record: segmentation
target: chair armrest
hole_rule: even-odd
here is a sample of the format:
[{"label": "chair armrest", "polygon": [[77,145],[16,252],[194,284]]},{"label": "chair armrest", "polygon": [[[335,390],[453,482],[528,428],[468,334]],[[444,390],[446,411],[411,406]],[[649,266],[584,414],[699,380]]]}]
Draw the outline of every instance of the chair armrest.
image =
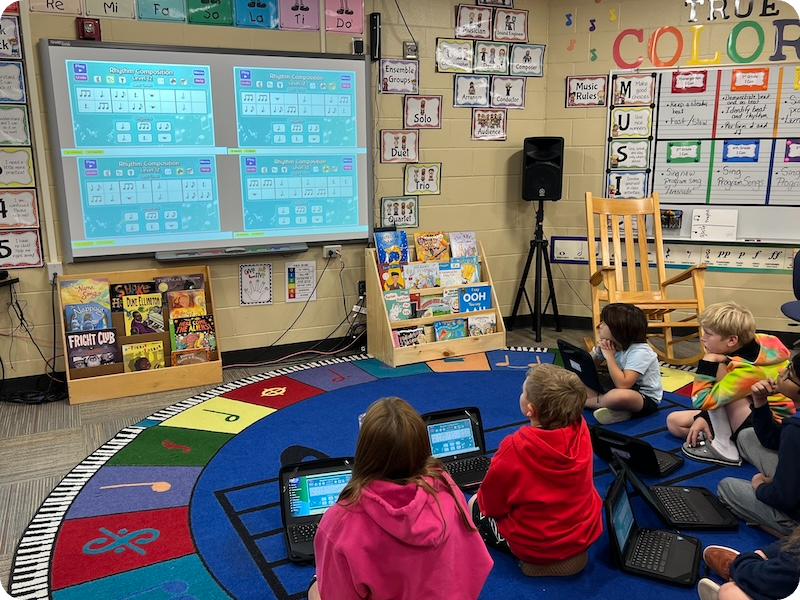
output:
[{"label": "chair armrest", "polygon": [[596,287],[603,282],[606,277],[605,273],[615,273],[615,267],[609,266],[601,266],[597,271],[591,275],[590,280],[591,285]]},{"label": "chair armrest", "polygon": [[666,280],[662,284],[662,288],[672,284],[681,282],[695,276],[700,271],[705,271],[709,265],[701,264],[699,265],[695,265],[681,272],[675,276]]}]

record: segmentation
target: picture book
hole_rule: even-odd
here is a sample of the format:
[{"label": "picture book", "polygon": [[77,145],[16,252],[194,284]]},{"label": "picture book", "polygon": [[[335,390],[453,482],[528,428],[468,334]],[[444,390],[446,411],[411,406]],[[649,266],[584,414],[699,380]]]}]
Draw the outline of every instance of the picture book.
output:
[{"label": "picture book", "polygon": [[459,302],[460,312],[469,312],[474,311],[487,310],[492,308],[491,299],[491,285],[485,284],[483,285],[466,286],[459,289]]},{"label": "picture book", "polygon": [[187,349],[204,348],[210,351],[216,350],[216,336],[213,315],[200,315],[173,319],[170,322],[170,335],[173,352]]},{"label": "picture book", "polygon": [[92,367],[120,362],[121,358],[115,328],[75,332],[66,332],[66,360],[68,368],[72,369]]},{"label": "picture book", "polygon": [[478,255],[476,233],[472,231],[466,231],[464,232],[452,232],[448,234],[450,243],[450,252],[452,258],[475,256]]},{"label": "picture book", "polygon": [[405,231],[393,231],[377,232],[374,234],[379,264],[390,264],[407,263],[409,259],[408,252],[408,243]]},{"label": "picture book", "polygon": [[122,359],[125,372],[143,371],[165,367],[164,349],[162,341],[122,344]]},{"label": "picture book", "polygon": [[492,313],[493,314],[477,315],[468,317],[468,328],[469,336],[476,336],[496,333],[497,331],[496,315]]},{"label": "picture book", "polygon": [[444,261],[450,259],[450,254],[449,243],[444,233],[440,232],[419,232],[414,234],[415,247],[417,260],[425,262],[434,261]]},{"label": "picture book", "polygon": [[125,335],[135,335],[151,333],[164,332],[165,328],[161,293],[127,295],[121,297],[125,326]]},{"label": "picture book", "polygon": [[442,297],[443,301],[449,305],[451,313],[456,313],[460,312],[460,302],[459,298],[460,294],[460,288],[452,288],[450,289],[446,289],[442,291]]},{"label": "picture book", "polygon": [[479,261],[477,257],[463,257],[458,260],[461,264],[462,280],[462,284],[466,284],[481,283],[481,273]]},{"label": "picture book", "polygon": [[156,285],[154,281],[140,282],[114,284],[110,284],[110,299],[112,312],[122,312],[122,297],[128,295],[134,295],[151,294],[156,292]]},{"label": "picture book", "polygon": [[384,291],[402,289],[406,287],[402,266],[398,265],[399,266],[381,266],[380,272],[381,282]]},{"label": "picture book", "polygon": [[63,305],[74,304],[81,304],[93,302],[110,309],[110,298],[108,280],[105,278],[83,278],[85,279],[65,280],[61,280],[59,284],[61,300]]},{"label": "picture book", "polygon": [[458,318],[445,321],[435,321],[434,325],[436,340],[441,341],[467,337],[466,320],[462,318]]},{"label": "picture book", "polygon": [[449,286],[458,286],[462,284],[461,262],[451,260],[448,262],[442,262],[438,264],[440,286],[444,287]]},{"label": "picture book", "polygon": [[422,344],[427,342],[424,332],[424,329],[421,325],[416,327],[413,327],[398,329],[392,331],[395,347],[407,347]]},{"label": "picture book", "polygon": [[439,265],[436,263],[410,263],[403,266],[403,272],[406,288],[410,290],[417,289],[424,289],[438,287],[439,279]]},{"label": "picture book", "polygon": [[95,301],[70,304],[65,305],[65,331],[76,331],[97,330],[106,329],[111,327],[111,313],[110,308]]},{"label": "picture book", "polygon": [[451,305],[444,297],[444,293],[437,293],[425,295],[421,295],[419,291],[410,291],[410,297],[412,310],[414,317],[419,318],[421,317],[451,314],[452,310]]},{"label": "picture book", "polygon": [[206,310],[205,293],[203,289],[188,289],[190,290],[170,291],[167,292],[167,301],[169,318],[172,319],[193,316],[206,315]]},{"label": "picture book", "polygon": [[171,366],[177,366],[209,362],[209,350],[206,348],[192,348],[181,350],[171,352]]},{"label": "picture book", "polygon": [[176,275],[154,277],[154,283],[158,292],[165,294],[170,291],[181,290],[200,289],[204,289],[204,276],[201,272],[196,274]]},{"label": "picture book", "polygon": [[412,317],[410,295],[408,290],[391,290],[383,292],[388,315],[390,321],[406,320]]}]

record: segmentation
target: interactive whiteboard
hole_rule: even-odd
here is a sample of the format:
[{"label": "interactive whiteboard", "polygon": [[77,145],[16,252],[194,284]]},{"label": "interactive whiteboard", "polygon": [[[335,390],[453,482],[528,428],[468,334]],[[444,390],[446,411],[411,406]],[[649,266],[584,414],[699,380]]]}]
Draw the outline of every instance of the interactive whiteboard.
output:
[{"label": "interactive whiteboard", "polygon": [[371,191],[368,64],[363,56],[267,53],[203,48],[162,47],[53,40],[39,41],[47,100],[53,167],[60,202],[65,260],[95,259],[155,253],[168,258],[236,252],[296,250],[313,243],[363,241],[370,238]]}]

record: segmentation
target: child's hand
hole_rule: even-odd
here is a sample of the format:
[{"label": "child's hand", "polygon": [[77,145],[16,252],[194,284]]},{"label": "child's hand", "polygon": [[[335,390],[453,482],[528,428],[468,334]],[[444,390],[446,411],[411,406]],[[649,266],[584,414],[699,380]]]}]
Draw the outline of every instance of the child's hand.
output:
[{"label": "child's hand", "polygon": [[751,481],[751,484],[754,490],[758,488],[759,486],[763,484],[772,482],[772,478],[767,477],[762,473],[759,472],[754,475]]},{"label": "child's hand", "polygon": [[686,440],[687,444],[691,447],[696,447],[700,441],[700,433],[704,434],[706,442],[711,442],[713,438],[709,424],[703,417],[697,417],[694,421],[689,430]]},{"label": "child's hand", "polygon": [[598,343],[598,346],[601,352],[606,359],[613,356],[616,351],[616,346],[613,341],[606,339],[601,338]]},{"label": "child's hand", "polygon": [[776,381],[772,378],[768,378],[757,382],[751,387],[751,391],[754,407],[763,407],[768,401],[768,396],[777,393],[777,388]]}]

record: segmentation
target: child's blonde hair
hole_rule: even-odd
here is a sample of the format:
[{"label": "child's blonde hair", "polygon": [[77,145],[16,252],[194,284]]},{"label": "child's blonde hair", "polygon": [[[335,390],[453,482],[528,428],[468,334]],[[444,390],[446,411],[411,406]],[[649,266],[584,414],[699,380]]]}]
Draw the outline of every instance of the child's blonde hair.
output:
[{"label": "child's blonde hair", "polygon": [[550,430],[565,427],[577,421],[581,416],[587,396],[586,388],[575,374],[560,367],[550,364],[541,364],[531,367],[528,371],[524,385],[524,389],[527,400],[536,410],[539,422],[542,428]]},{"label": "child's blonde hair", "polygon": [[735,302],[727,301],[709,305],[700,315],[699,320],[702,326],[709,329],[723,337],[738,336],[739,344],[744,345],[750,342],[755,338],[756,328],[754,316],[750,310]]}]

